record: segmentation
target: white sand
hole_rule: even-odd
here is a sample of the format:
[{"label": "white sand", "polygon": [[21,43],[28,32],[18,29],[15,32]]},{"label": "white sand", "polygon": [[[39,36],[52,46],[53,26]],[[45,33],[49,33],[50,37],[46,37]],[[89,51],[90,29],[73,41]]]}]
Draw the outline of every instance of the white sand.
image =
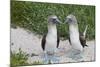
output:
[{"label": "white sand", "polygon": [[[11,43],[15,44],[11,46],[11,50],[17,52],[18,52],[19,48],[23,49],[21,50],[31,55],[32,53],[36,53],[34,54],[39,55],[37,56],[29,57],[28,61],[29,63],[33,63],[34,61],[38,61],[43,62],[44,59],[40,57],[42,56],[40,55],[43,55],[43,52],[41,46],[41,42],[42,36],[36,35],[27,30],[23,29],[24,28],[19,28],[15,29],[11,28]],[[84,52],[82,54],[82,58],[80,59],[74,60],[71,58],[67,57],[68,53],[71,48],[71,47],[68,40],[63,40],[65,41],[60,41],[60,44],[59,49],[57,54],[59,57],[59,62],[54,62],[57,63],[72,62],[87,61],[94,61],[95,59],[95,52],[94,54],[95,50],[95,41],[94,40],[90,41],[87,42],[88,46],[89,47],[84,48]]]}]

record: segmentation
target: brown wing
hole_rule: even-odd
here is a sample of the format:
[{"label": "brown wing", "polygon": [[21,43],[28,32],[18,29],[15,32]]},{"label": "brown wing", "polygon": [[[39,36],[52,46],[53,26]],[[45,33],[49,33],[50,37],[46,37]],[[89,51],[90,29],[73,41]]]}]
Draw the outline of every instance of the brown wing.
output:
[{"label": "brown wing", "polygon": [[68,39],[71,46],[70,35],[71,34],[68,34]]},{"label": "brown wing", "polygon": [[46,38],[46,35],[44,35],[42,39],[41,46],[44,52],[45,48]]},{"label": "brown wing", "polygon": [[87,46],[86,43],[86,39],[82,33],[80,33],[80,37],[79,35],[81,44],[83,47]]},{"label": "brown wing", "polygon": [[71,46],[71,44],[70,37],[68,37],[68,39]]},{"label": "brown wing", "polygon": [[59,43],[60,41],[59,37],[59,33],[57,31],[57,49],[59,47]]}]

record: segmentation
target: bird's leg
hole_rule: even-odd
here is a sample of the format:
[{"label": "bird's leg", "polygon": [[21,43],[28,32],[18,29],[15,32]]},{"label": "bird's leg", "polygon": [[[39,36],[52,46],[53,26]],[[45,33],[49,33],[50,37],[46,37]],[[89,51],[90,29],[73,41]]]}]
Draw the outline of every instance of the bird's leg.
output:
[{"label": "bird's leg", "polygon": [[44,63],[47,64],[48,64],[48,56],[46,52],[45,52],[43,57],[44,59]]}]

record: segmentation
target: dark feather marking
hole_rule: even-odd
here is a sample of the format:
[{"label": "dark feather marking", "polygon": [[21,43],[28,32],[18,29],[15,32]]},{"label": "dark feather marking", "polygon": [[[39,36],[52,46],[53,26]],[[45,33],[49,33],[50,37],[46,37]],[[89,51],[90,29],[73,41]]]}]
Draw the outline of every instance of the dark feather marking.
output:
[{"label": "dark feather marking", "polygon": [[68,37],[68,38],[70,45],[72,45],[70,39],[70,37]]},{"label": "dark feather marking", "polygon": [[[83,48],[86,46],[88,47],[88,45],[86,45],[86,38],[84,38],[84,36],[80,31],[79,36],[80,42]],[[70,37],[68,37],[68,39],[71,46],[71,44]]]},{"label": "dark feather marking", "polygon": [[60,40],[58,30],[57,32],[57,47],[58,49],[59,45]]},{"label": "dark feather marking", "polygon": [[41,45],[44,52],[45,49],[46,37],[47,34],[45,34],[42,39]]},{"label": "dark feather marking", "polygon": [[72,45],[70,39],[70,34],[67,35],[69,35],[68,38],[70,45]]},{"label": "dark feather marking", "polygon": [[86,45],[86,39],[83,34],[83,33],[80,32],[79,36],[80,34],[80,37],[79,38],[82,46],[84,47],[87,46],[88,48],[88,45]]}]

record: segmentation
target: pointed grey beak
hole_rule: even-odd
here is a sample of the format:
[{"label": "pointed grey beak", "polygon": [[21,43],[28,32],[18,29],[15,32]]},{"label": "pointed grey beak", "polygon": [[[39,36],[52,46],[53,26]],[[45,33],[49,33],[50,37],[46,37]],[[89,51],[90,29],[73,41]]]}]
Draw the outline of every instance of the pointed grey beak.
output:
[{"label": "pointed grey beak", "polygon": [[56,19],[56,23],[59,24],[63,23],[58,19]]},{"label": "pointed grey beak", "polygon": [[66,18],[64,23],[68,23],[69,19],[67,18]]},{"label": "pointed grey beak", "polygon": [[65,22],[63,23],[69,23],[73,21],[69,18],[66,18]]}]

